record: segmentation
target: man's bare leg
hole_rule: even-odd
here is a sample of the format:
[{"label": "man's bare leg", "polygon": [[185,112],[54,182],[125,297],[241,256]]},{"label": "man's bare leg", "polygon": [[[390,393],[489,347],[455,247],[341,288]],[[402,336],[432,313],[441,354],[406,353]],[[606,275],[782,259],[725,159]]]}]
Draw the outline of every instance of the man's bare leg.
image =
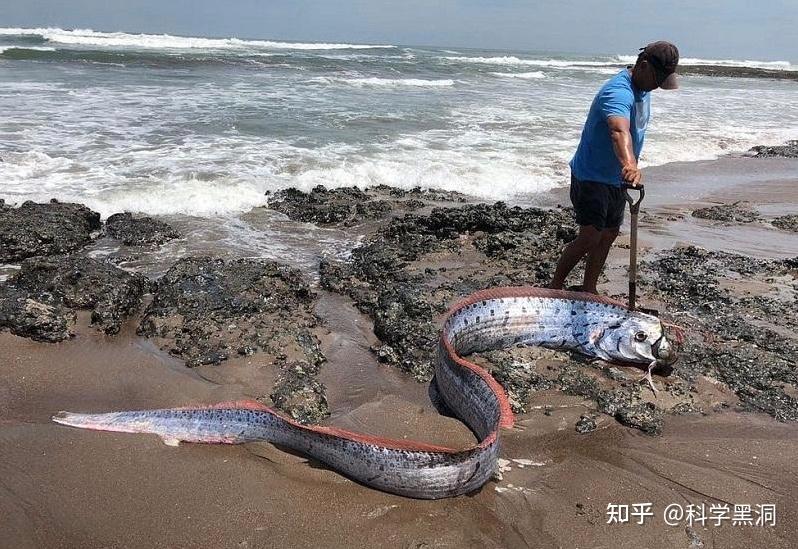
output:
[{"label": "man's bare leg", "polygon": [[602,237],[602,232],[590,225],[580,226],[577,238],[566,245],[559,260],[550,288],[557,289],[562,289],[566,278],[580,260],[600,244]]},{"label": "man's bare leg", "polygon": [[583,287],[583,291],[598,294],[596,286],[598,278],[603,268],[611,246],[619,232],[619,228],[613,228],[611,229],[605,229],[600,232],[600,237],[597,244],[589,251],[586,263]]}]

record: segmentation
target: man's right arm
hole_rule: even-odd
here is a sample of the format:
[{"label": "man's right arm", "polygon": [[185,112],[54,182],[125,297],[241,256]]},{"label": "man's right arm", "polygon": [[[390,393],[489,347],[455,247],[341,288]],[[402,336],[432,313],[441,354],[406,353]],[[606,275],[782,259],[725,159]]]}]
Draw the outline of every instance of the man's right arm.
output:
[{"label": "man's right arm", "polygon": [[622,177],[625,182],[635,186],[639,185],[642,180],[642,175],[641,171],[638,167],[636,158],[634,154],[630,129],[630,123],[629,119],[623,116],[607,116],[607,122],[613,146],[614,151],[622,168]]}]

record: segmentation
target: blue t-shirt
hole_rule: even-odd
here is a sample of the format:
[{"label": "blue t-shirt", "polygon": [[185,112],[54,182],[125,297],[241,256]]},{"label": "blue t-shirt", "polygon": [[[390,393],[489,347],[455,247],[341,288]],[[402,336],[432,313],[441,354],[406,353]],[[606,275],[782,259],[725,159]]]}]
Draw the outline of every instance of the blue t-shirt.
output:
[{"label": "blue t-shirt", "polygon": [[579,180],[592,181],[618,186],[622,183],[621,166],[615,154],[607,122],[609,116],[621,116],[629,119],[634,154],[638,159],[642,148],[650,111],[650,93],[639,90],[633,85],[630,72],[625,69],[604,84],[593,100],[582,132],[580,142],[573,158],[570,163],[573,175]]}]

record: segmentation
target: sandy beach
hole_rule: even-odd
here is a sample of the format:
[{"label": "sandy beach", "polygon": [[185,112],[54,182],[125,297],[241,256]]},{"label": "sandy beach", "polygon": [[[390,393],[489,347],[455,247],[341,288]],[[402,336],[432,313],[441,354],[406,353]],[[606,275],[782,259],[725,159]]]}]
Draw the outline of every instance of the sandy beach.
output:
[{"label": "sandy beach", "polygon": [[[239,353],[190,355],[179,329],[151,312],[152,287],[111,336],[91,325],[91,313],[80,310],[68,328],[74,336],[56,343],[39,342],[5,332],[0,333],[3,373],[0,380],[0,546],[14,547],[417,547],[792,547],[798,544],[798,444],[796,364],[796,269],[781,261],[798,255],[798,232],[777,228],[772,220],[798,212],[798,159],[729,157],[711,161],[670,164],[646,169],[647,192],[641,220],[641,302],[689,331],[683,358],[669,375],[654,375],[658,396],[632,381],[639,373],[635,368],[588,364],[566,354],[518,349],[478,357],[509,391],[517,413],[516,427],[503,433],[502,474],[474,494],[447,500],[421,501],[385,494],[350,481],[322,465],[271,445],[166,447],[156,436],[79,431],[54,424],[48,419],[59,410],[100,411],[181,406],[250,397],[272,404],[290,374],[284,367],[310,352],[279,340]],[[400,362],[414,341],[396,337],[397,325],[435,331],[442,311],[434,307],[488,283],[535,283],[549,273],[556,240],[538,257],[528,257],[531,231],[514,233],[521,256],[491,253],[490,231],[460,231],[409,259],[402,276],[421,275],[431,296],[432,320],[385,318],[379,307],[390,291],[362,272],[345,247],[370,242],[401,215],[429,216],[432,207],[467,208],[475,201],[450,194],[389,201],[393,210],[325,223],[295,221],[272,209],[258,208],[243,216],[257,230],[279,235],[283,262],[295,268],[316,295],[296,307],[308,307],[301,327],[314,337],[313,353],[322,355],[315,370],[298,376],[304,397],[288,394],[283,409],[320,411],[321,423],[374,434],[465,447],[474,437],[458,420],[440,415],[429,400],[423,353],[410,365]],[[662,512],[669,505],[776,505],[775,526],[666,524]],[[174,244],[142,248],[119,246],[106,234],[76,253],[108,258],[153,280],[174,264]],[[667,277],[665,258],[682,264],[686,272],[702,276],[698,264],[727,266],[710,288],[695,287],[696,311],[688,307],[690,296]],[[625,228],[612,253],[599,291],[625,300],[628,233]],[[246,255],[209,238],[200,246],[189,243],[191,231],[213,232],[184,217],[161,217],[182,234],[182,254]],[[651,502],[654,514],[645,524],[608,524],[607,504],[631,504]],[[753,218],[744,222],[695,217],[694,210],[741,202]],[[762,261],[753,266],[730,255],[709,255],[690,264],[673,249],[688,245]],[[748,356],[769,378],[725,370],[721,357]],[[568,203],[562,188],[522,206],[554,208],[551,215],[569,215],[555,205]],[[740,311],[739,322],[713,334],[709,319],[731,306]],[[318,234],[333,238],[344,250],[324,257],[329,263],[319,271],[324,246]],[[611,414],[602,397],[628,395],[632,404]],[[153,318],[157,337],[142,335],[142,317]],[[3,272],[13,278],[17,267],[5,266]],[[709,357],[707,366],[696,365],[697,357]]]}]

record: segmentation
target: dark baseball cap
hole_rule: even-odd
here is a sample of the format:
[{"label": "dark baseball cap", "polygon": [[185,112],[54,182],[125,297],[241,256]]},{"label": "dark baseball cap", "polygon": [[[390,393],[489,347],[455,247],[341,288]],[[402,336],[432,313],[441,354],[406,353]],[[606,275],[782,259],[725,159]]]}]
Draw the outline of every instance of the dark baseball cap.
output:
[{"label": "dark baseball cap", "polygon": [[675,71],[679,61],[679,51],[675,45],[666,41],[657,41],[647,45],[641,49],[641,56],[648,61],[654,68],[657,74],[657,81],[661,89],[677,89],[678,87]]}]

